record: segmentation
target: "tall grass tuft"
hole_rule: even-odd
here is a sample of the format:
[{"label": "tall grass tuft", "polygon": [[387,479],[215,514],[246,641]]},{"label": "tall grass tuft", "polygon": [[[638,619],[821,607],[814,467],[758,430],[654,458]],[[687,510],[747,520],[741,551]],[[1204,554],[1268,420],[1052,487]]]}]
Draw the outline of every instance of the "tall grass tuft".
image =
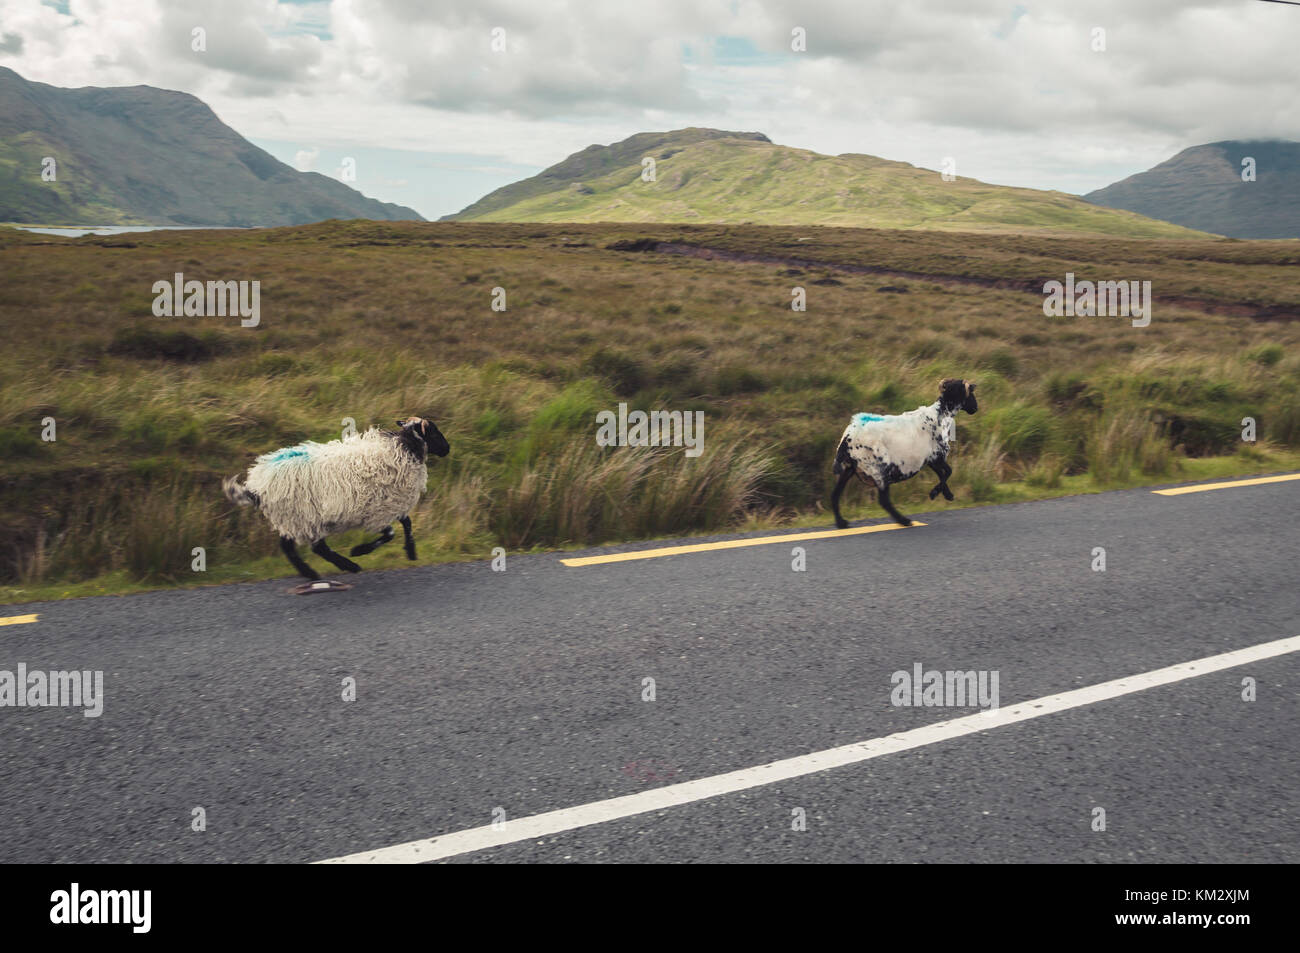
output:
[{"label": "tall grass tuft", "polygon": [[421,547],[428,551],[458,553],[485,552],[493,543],[488,531],[491,494],[483,476],[471,474],[463,467],[454,472],[450,469],[435,471],[431,476],[428,492],[412,517],[413,531]]},{"label": "tall grass tuft", "polygon": [[967,456],[961,463],[961,472],[966,475],[972,499],[978,502],[989,502],[997,499],[998,485],[1006,476],[1008,460],[1001,443],[996,436],[988,436],[974,453]]},{"label": "tall grass tuft", "polygon": [[216,496],[202,496],[176,482],[128,497],[125,501],[126,516],[122,541],[122,565],[134,579],[142,581],[174,581],[192,572],[193,549],[203,547],[206,559],[213,558],[226,537],[217,519],[220,507]]},{"label": "tall grass tuft", "polygon": [[492,505],[492,531],[506,546],[517,547],[594,542],[667,533],[722,528],[737,520],[759,500],[759,486],[776,472],[777,462],[768,450],[757,446],[748,434],[713,435],[700,458],[689,458],[681,448],[598,447],[591,436],[574,436],[545,456],[531,459]]},{"label": "tall grass tuft", "polygon": [[1175,454],[1167,438],[1156,423],[1143,414],[1130,412],[1112,412],[1104,415],[1093,423],[1085,439],[1085,454],[1089,475],[1100,486],[1128,480],[1134,471],[1150,476],[1168,474],[1175,466]]}]

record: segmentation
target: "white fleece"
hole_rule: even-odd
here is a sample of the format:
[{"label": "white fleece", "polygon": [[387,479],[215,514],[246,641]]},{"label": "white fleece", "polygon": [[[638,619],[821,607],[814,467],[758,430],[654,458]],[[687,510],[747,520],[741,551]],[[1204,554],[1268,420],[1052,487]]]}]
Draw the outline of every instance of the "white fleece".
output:
[{"label": "white fleece", "polygon": [[310,441],[259,456],[248,472],[244,489],[257,495],[259,506],[277,532],[307,545],[334,533],[359,527],[376,533],[414,509],[427,483],[427,466],[399,445],[395,435],[373,428],[363,433],[322,444]]},{"label": "white fleece", "polygon": [[932,460],[948,454],[955,437],[954,413],[941,411],[939,401],[899,415],[855,414],[842,436],[841,442],[847,441],[849,451],[861,476],[869,479],[878,486],[896,483],[909,478],[917,473]]}]

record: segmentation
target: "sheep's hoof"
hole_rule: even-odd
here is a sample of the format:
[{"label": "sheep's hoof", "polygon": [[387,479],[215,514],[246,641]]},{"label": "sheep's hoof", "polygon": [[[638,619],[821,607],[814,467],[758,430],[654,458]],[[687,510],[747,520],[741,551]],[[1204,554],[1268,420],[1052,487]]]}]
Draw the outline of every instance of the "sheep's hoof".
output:
[{"label": "sheep's hoof", "polygon": [[850,525],[848,521],[841,518],[836,518],[835,524],[838,529],[847,529]]},{"label": "sheep's hoof", "polygon": [[900,526],[908,527],[912,525],[913,521],[908,518],[903,518],[896,521]]},{"label": "sheep's hoof", "polygon": [[937,486],[930,491],[929,492],[929,499],[932,500],[936,499],[936,498],[940,492],[940,488]]},{"label": "sheep's hoof", "polygon": [[949,490],[945,490],[943,493],[944,497],[947,501],[953,501],[954,497],[953,493]]}]

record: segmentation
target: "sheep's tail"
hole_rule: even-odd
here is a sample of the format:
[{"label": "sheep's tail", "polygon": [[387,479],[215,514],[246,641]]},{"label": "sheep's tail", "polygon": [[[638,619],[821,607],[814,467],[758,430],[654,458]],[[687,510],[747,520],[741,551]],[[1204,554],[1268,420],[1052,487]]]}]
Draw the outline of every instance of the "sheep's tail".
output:
[{"label": "sheep's tail", "polygon": [[255,507],[260,507],[260,498],[257,493],[240,484],[237,477],[230,477],[223,480],[222,489],[226,497],[234,504],[240,506],[246,506],[251,505]]},{"label": "sheep's tail", "polygon": [[854,469],[856,465],[849,450],[849,439],[846,434],[842,439],[837,452],[833,466],[833,473],[838,476],[847,469]]}]

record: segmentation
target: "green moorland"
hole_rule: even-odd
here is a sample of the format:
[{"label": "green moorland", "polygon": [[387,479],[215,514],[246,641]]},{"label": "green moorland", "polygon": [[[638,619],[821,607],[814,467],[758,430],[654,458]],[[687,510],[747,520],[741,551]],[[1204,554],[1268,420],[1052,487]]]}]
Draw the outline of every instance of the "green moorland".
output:
[{"label": "green moorland", "polygon": [[[344,418],[384,426],[412,412],[433,416],[451,441],[452,455],[432,467],[428,495],[414,518],[423,561],[486,557],[496,544],[512,552],[773,525],[831,525],[825,510],[834,444],[852,411],[898,412],[933,400],[940,376],[976,378],[982,412],[959,418],[953,504],[929,503],[925,475],[902,486],[895,498],[904,512],[1300,467],[1300,243],[1054,237],[795,227],[335,222],[244,232],[162,232],[66,239],[0,229],[0,312],[6,337],[0,373],[0,602],[288,575],[271,530],[255,512],[231,508],[219,493],[220,477],[241,471],[255,454],[304,440],[337,438]],[[705,454],[595,446],[595,414],[622,401],[635,408],[705,411]],[[1070,271],[1080,278],[1151,280],[1156,304],[1149,328],[1115,317],[1045,318],[1041,285]],[[152,285],[179,270],[188,278],[261,281],[261,325],[245,330],[234,317],[155,318]],[[881,515],[858,487],[847,496],[849,518]],[[361,559],[367,567],[405,565],[398,544]],[[206,548],[208,572],[191,573],[191,549]],[[1258,420],[1258,442],[1241,441],[1242,417]],[[807,312],[791,311],[791,287],[807,289]],[[40,439],[44,417],[55,418],[57,441]],[[507,311],[490,309],[495,287],[505,288]]]}]

